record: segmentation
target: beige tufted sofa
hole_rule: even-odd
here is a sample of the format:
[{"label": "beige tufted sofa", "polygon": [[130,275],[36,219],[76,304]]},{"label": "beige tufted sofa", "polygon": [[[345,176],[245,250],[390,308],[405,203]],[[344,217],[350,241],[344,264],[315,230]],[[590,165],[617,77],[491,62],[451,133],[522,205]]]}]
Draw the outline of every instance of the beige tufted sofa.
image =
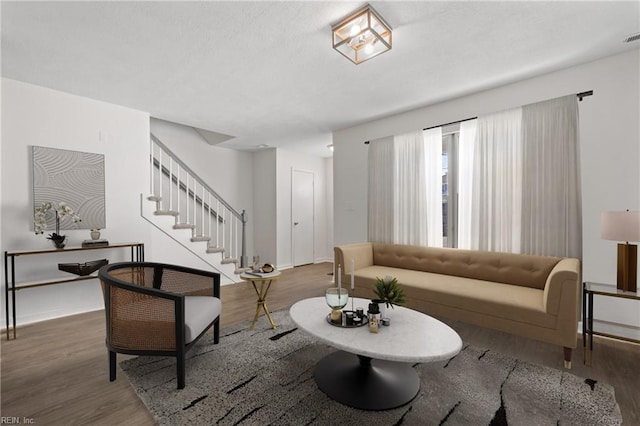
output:
[{"label": "beige tufted sofa", "polygon": [[360,243],[334,247],[336,273],[338,264],[342,266],[342,282],[350,282],[351,261],[355,260],[355,297],[374,298],[373,288],[376,277],[384,278],[387,274],[396,277],[404,290],[406,297],[405,306],[436,317],[448,318],[495,329],[558,345],[564,348],[565,367],[571,368],[571,350],[577,346],[577,331],[580,281],[580,264],[578,259],[526,255],[453,249],[370,243]]}]

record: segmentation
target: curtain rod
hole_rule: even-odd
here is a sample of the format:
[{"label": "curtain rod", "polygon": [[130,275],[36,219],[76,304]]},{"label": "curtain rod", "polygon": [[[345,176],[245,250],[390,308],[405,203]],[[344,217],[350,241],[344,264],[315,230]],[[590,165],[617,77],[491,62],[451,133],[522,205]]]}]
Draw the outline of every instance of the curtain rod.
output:
[{"label": "curtain rod", "polygon": [[[459,123],[475,119],[477,119],[477,117],[472,117],[470,118],[464,119],[451,122],[430,127],[425,128],[421,129],[424,131],[435,128],[440,127],[444,127],[450,125]],[[575,94],[579,101],[582,101],[584,97],[592,96],[593,94],[593,90],[588,90],[590,91],[586,91]],[[365,141],[364,144],[367,145],[371,142],[369,141]]]}]

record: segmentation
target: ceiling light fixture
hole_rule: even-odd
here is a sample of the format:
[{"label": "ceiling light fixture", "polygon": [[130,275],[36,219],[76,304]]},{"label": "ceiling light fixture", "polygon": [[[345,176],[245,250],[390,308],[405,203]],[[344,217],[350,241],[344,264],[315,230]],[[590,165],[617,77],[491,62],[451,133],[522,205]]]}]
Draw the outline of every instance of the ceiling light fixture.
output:
[{"label": "ceiling light fixture", "polygon": [[368,5],[363,8],[355,12],[338,23],[332,26],[333,43],[332,47],[356,64],[359,64],[391,49],[392,45],[392,33],[391,28],[381,16],[375,11],[371,5]]}]

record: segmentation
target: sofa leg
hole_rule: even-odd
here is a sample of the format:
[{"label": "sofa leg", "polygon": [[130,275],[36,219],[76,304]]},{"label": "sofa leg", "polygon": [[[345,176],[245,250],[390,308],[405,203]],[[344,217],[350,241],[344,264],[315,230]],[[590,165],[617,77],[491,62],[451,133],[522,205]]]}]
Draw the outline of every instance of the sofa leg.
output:
[{"label": "sofa leg", "polygon": [[572,352],[572,348],[564,347],[564,367],[567,369],[571,369],[572,363],[571,364]]},{"label": "sofa leg", "polygon": [[214,344],[218,344],[219,343],[220,325],[219,317],[215,320],[213,329],[214,335]]}]

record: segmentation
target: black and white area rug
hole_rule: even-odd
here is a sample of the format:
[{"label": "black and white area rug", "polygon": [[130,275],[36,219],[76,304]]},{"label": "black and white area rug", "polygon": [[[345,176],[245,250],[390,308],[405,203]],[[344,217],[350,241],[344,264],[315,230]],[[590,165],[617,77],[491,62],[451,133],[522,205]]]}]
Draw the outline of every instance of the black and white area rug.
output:
[{"label": "black and white area rug", "polygon": [[315,363],[336,349],[317,341],[295,326],[286,310],[274,313],[277,330],[267,329],[262,317],[254,331],[247,330],[248,323],[222,330],[220,343],[215,346],[207,335],[189,352],[186,364],[186,389],[176,390],[175,358],[141,357],[125,360],[120,364],[130,380],[135,390],[160,425],[327,425],[348,424],[371,425],[620,425],[622,419],[612,386],[573,375],[569,372],[524,362],[492,351],[465,345],[458,355],[447,361],[414,365],[421,379],[421,388],[416,398],[405,406],[382,412],[363,411],[345,406],[328,398],[316,385],[313,376]]}]

